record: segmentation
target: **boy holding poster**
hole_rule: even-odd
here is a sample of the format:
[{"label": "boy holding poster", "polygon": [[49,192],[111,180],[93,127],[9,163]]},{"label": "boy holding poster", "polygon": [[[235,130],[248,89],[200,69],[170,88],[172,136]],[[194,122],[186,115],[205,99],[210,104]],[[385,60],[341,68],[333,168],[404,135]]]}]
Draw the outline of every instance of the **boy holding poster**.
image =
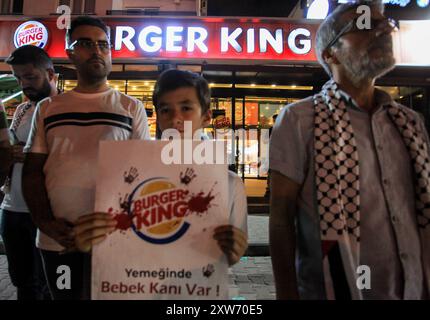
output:
[{"label": "boy holding poster", "polygon": [[[153,97],[153,101],[156,109],[158,125],[161,130],[176,129],[184,139],[184,121],[190,121],[192,125],[192,134],[210,124],[211,119],[210,102],[210,91],[207,81],[202,77],[194,73],[178,70],[167,70],[161,74],[155,86]],[[215,229],[214,237],[217,241],[220,248],[225,254],[230,266],[238,262],[245,252],[248,246],[247,237],[247,204],[244,186],[240,178],[229,170],[228,174],[229,196],[228,206],[230,215],[230,224],[220,226]],[[75,227],[75,243],[78,250],[88,253],[94,245],[103,241],[109,233],[115,230],[116,222],[110,213],[95,213],[79,217]]]}]

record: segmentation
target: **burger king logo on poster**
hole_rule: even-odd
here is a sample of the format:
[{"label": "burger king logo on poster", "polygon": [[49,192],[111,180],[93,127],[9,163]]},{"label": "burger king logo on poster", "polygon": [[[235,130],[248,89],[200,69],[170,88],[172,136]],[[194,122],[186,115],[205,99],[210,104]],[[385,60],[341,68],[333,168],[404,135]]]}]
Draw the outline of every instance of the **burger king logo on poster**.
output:
[{"label": "burger king logo on poster", "polygon": [[14,40],[14,44],[16,48],[26,45],[33,45],[42,48],[46,46],[48,39],[48,31],[46,27],[42,23],[35,21],[27,21],[19,26],[15,31]]},{"label": "burger king logo on poster", "polygon": [[134,233],[142,239],[153,244],[167,244],[175,241],[184,235],[191,225],[184,219],[188,209],[188,204],[186,199],[188,195],[188,191],[178,187],[167,179],[162,177],[158,177],[145,180],[136,187],[129,197],[128,216],[133,219],[131,227]]}]

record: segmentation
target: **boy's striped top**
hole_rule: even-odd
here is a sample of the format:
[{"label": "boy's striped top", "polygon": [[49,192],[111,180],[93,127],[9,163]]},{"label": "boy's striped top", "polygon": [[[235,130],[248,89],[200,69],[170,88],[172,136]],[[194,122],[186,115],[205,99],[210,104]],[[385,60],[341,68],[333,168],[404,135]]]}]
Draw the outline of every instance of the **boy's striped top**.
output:
[{"label": "boy's striped top", "polygon": [[8,125],[6,113],[5,109],[2,103],[0,101],[0,141],[8,140]]}]

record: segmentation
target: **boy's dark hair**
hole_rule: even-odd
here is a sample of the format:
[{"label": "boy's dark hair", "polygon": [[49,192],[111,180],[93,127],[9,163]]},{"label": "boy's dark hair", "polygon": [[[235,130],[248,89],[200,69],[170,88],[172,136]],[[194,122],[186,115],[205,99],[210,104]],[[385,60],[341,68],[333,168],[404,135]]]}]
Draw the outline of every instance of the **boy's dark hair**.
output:
[{"label": "boy's dark hair", "polygon": [[95,17],[87,16],[78,16],[80,17],[75,18],[71,23],[70,29],[67,30],[66,39],[68,45],[72,44],[71,43],[72,35],[76,28],[80,26],[93,26],[102,29],[106,34],[109,41],[109,32],[108,28],[104,22],[100,19]]},{"label": "boy's dark hair", "polygon": [[188,71],[179,70],[175,69],[171,69],[165,71],[161,73],[156,83],[153,94],[153,103],[157,111],[159,100],[162,95],[168,92],[173,91],[180,88],[187,87],[192,87],[196,89],[197,96],[199,100],[203,115],[210,107],[210,100],[211,96],[209,87],[207,81],[201,76],[195,73]]},{"label": "boy's dark hair", "polygon": [[26,45],[20,47],[13,51],[9,57],[4,61],[8,64],[13,66],[16,65],[32,64],[36,68],[43,70],[54,69],[53,63],[51,59],[47,53],[42,49],[38,47],[31,45]]}]

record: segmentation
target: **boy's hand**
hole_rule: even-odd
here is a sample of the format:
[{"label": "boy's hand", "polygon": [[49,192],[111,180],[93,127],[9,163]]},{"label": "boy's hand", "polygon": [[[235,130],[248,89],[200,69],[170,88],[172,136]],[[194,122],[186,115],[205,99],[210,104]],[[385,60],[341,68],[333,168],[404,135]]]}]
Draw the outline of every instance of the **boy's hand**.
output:
[{"label": "boy's hand", "polygon": [[215,230],[214,237],[217,240],[218,244],[227,257],[229,265],[233,265],[238,262],[245,252],[248,246],[247,236],[245,232],[238,228],[231,225],[218,226]]},{"label": "boy's hand", "polygon": [[79,217],[75,224],[74,230],[75,234],[75,246],[77,250],[84,252],[88,252],[91,250],[92,246],[101,242],[106,238],[108,234],[115,230],[115,227],[117,223],[113,218],[111,214],[107,213],[101,213],[99,212],[86,215]]}]

